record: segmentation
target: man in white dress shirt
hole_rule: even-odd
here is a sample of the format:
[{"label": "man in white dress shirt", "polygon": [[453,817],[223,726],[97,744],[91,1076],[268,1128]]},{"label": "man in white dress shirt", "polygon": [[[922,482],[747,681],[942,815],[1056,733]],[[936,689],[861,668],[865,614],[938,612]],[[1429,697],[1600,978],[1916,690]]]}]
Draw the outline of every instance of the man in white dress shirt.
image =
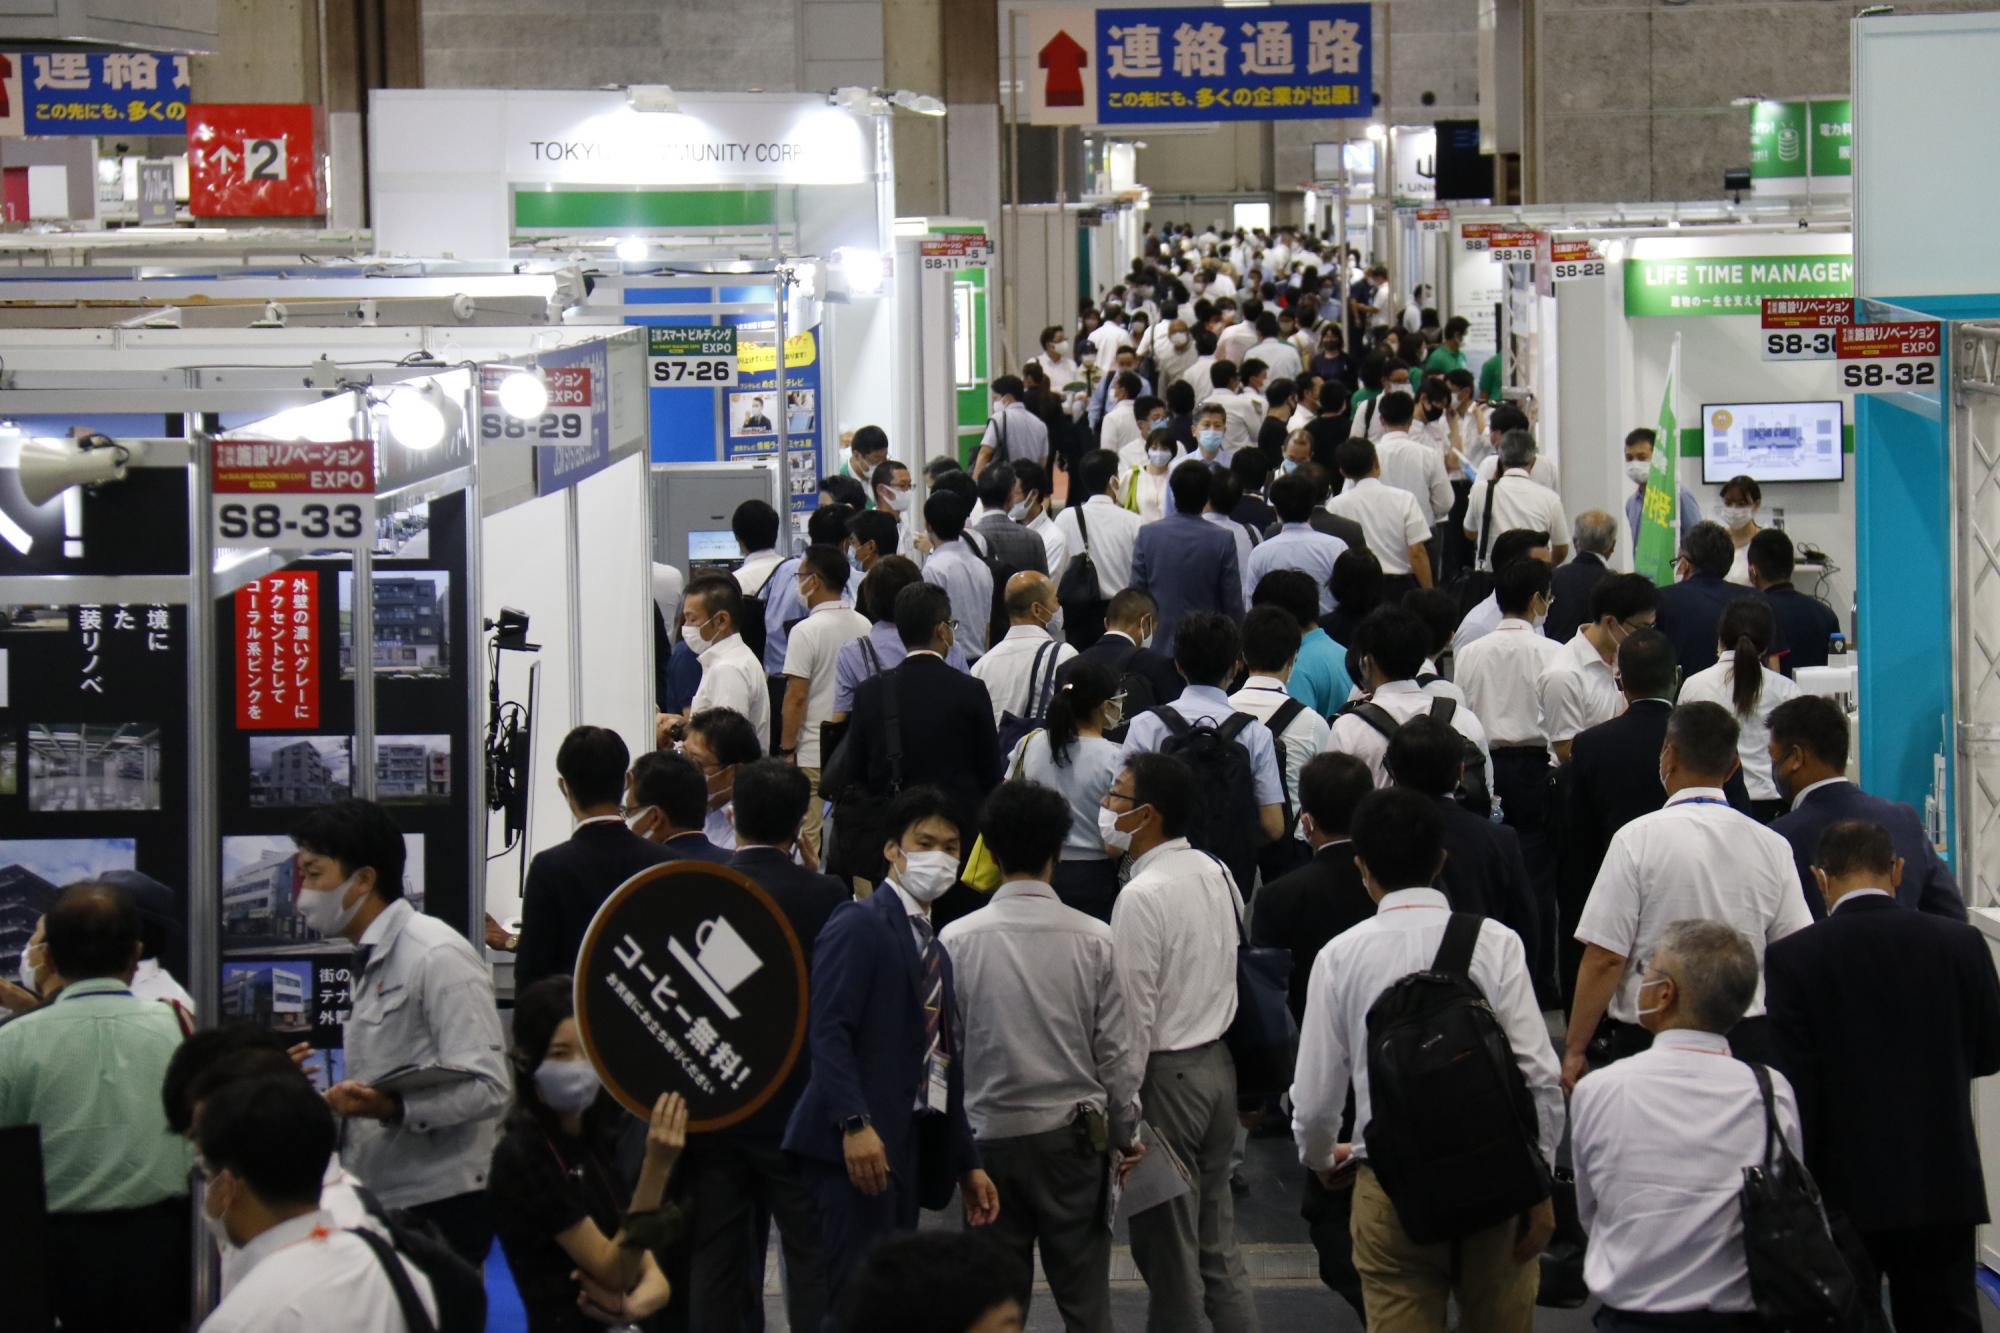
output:
[{"label": "man in white dress shirt", "polygon": [[[846,643],[867,636],[871,622],[848,604],[846,596],[851,567],[836,547],[820,544],[807,547],[796,577],[809,614],[790,633],[784,669],[786,685],[774,756],[791,759],[817,789],[822,763],[820,727],[833,716],[838,653]],[[810,801],[801,836],[814,856],[821,850],[822,803]]]},{"label": "man in white dress shirt", "polygon": [[1304,477],[1288,472],[1270,485],[1270,502],[1283,526],[1275,536],[1268,537],[1251,552],[1246,569],[1246,584],[1254,589],[1266,573],[1279,569],[1299,570],[1312,578],[1318,590],[1319,614],[1326,615],[1335,609],[1330,584],[1334,564],[1348,548],[1342,539],[1314,530],[1308,521],[1313,509],[1314,487]]},{"label": "man in white dress shirt", "polygon": [[1139,514],[1122,506],[1117,497],[1121,465],[1115,452],[1100,449],[1088,452],[1080,459],[1074,478],[1071,501],[1056,516],[1053,523],[1064,539],[1071,560],[1087,552],[1096,574],[1101,595],[1106,602],[1130,584],[1132,552],[1142,520]]},{"label": "man in white dress shirt", "polygon": [[1219,861],[1191,848],[1185,837],[1200,797],[1193,771],[1177,757],[1132,752],[1101,803],[1100,824],[1108,851],[1130,856],[1130,878],[1116,900],[1112,915],[1113,955],[1127,1006],[1135,1048],[1144,1054],[1146,1070],[1140,1093],[1154,1150],[1165,1145],[1189,1169],[1189,1192],[1131,1217],[1132,1255],[1148,1287],[1148,1328],[1156,1331],[1203,1328],[1202,1314],[1218,1333],[1256,1333],[1259,1323],[1235,1233],[1230,1163],[1236,1132],[1236,1071],[1223,1037],[1237,1013],[1236,954],[1243,908],[1237,885]]},{"label": "man in white dress shirt", "polygon": [[[1752,1066],[1732,1057],[1729,1035],[1761,990],[1759,951],[1740,932],[1719,922],[1687,918],[1664,928],[1641,975],[1639,1021],[1653,1039],[1650,1049],[1614,1064],[1577,1085],[1571,1104],[1573,1159],[1579,1217],[1589,1236],[1584,1279],[1603,1307],[1596,1316],[1598,1329],[1633,1331],[1663,1327],[1752,1331],[1766,1327],[1756,1315],[1745,1257],[1741,1198],[1743,1169],[1765,1163],[1767,1107]],[[1800,1123],[1792,1087],[1773,1069],[1769,1077],[1777,1124],[1794,1156],[1804,1160]]]},{"label": "man in white dress shirt", "polygon": [[1226,414],[1224,455],[1218,461],[1226,464],[1229,456],[1236,450],[1256,445],[1268,407],[1265,398],[1249,389],[1243,381],[1242,369],[1237,363],[1219,359],[1209,368],[1214,388],[1202,404],[1203,408],[1220,406]]},{"label": "man in white dress shirt", "polygon": [[403,1328],[408,1323],[384,1262],[399,1263],[426,1317],[435,1324],[440,1310],[428,1276],[397,1253],[379,1255],[368,1237],[344,1229],[321,1205],[321,1183],[335,1144],[335,1121],[324,1100],[302,1079],[276,1076],[230,1083],[203,1100],[198,1128],[199,1166],[208,1182],[202,1209],[240,1252],[240,1278],[222,1304],[201,1326],[205,1333],[257,1333],[265,1330],[304,1333]]},{"label": "man in white dress shirt", "polygon": [[[691,581],[683,600],[682,639],[699,658],[702,669],[701,681],[689,707],[688,715],[719,707],[731,709],[749,719],[762,745],[768,748],[771,737],[771,695],[763,664],[738,633],[742,598],[734,577],[727,575],[707,575]],[[664,716],[660,720],[662,733],[686,719]]]},{"label": "man in white dress shirt", "polygon": [[1561,649],[1559,656],[1542,674],[1537,684],[1543,721],[1556,762],[1567,763],[1577,734],[1623,713],[1626,701],[1617,684],[1616,659],[1619,646],[1638,630],[1654,628],[1657,612],[1657,590],[1648,578],[1635,574],[1607,574],[1590,590],[1589,619]]},{"label": "man in white dress shirt", "polygon": [[[1530,1333],[1540,1276],[1537,1258],[1554,1231],[1553,1203],[1546,1198],[1519,1216],[1451,1241],[1424,1245],[1412,1241],[1368,1160],[1367,1131],[1374,1116],[1369,1064],[1368,1010],[1403,977],[1432,968],[1453,915],[1444,893],[1432,887],[1444,865],[1443,818],[1432,799],[1405,787],[1366,796],[1351,821],[1355,861],[1378,912],[1328,942],[1312,965],[1291,1099],[1294,1135],[1302,1161],[1330,1189],[1352,1183],[1354,1260],[1373,1328],[1445,1332],[1447,1297],[1456,1300],[1459,1327],[1484,1333]],[[1536,1001],[1520,939],[1498,921],[1482,920],[1467,970],[1502,1028],[1536,1111],[1536,1146],[1546,1163],[1553,1163],[1562,1128],[1563,1108],[1555,1055]],[[1354,1094],[1355,1142],[1337,1141],[1349,1088]]]},{"label": "man in white dress shirt", "polygon": [[991,697],[996,727],[1010,713],[1021,719],[1041,718],[1052,695],[1056,669],[1079,654],[1062,638],[1064,613],[1057,601],[1055,585],[1047,576],[1029,570],[1012,575],[1005,590],[1005,604],[1011,626],[1007,634],[987,651],[971,669],[971,675],[985,684]]},{"label": "man in white dress shirt", "polygon": [[[1739,767],[1737,720],[1721,705],[1703,702],[1677,706],[1669,720],[1660,760],[1662,782],[1669,793],[1666,808],[1628,823],[1615,834],[1581,914],[1574,938],[1586,945],[1577,978],[1563,1065],[1565,1088],[1573,1088],[1591,1069],[1645,1047],[1647,1037],[1635,1027],[1642,1015],[1641,972],[1670,924],[1700,918],[1724,923],[1747,937],[1760,970],[1764,945],[1812,924],[1787,841],[1727,804],[1721,787]],[[1761,977],[1730,1036],[1730,1049],[1743,1059],[1769,1060],[1770,1044]],[[1606,1015],[1611,1021],[1594,1050],[1593,1039]]]},{"label": "man in white dress shirt", "polygon": [[1050,485],[1046,468],[1024,460],[1013,467],[1022,498],[1015,507],[1020,511],[1016,519],[1042,539],[1049,577],[1059,585],[1070,559],[1068,542],[1049,513]]},{"label": "man in white dress shirt", "polygon": [[1248,348],[1247,357],[1265,361],[1274,379],[1294,379],[1303,367],[1298,351],[1282,335],[1278,316],[1267,309],[1258,315],[1255,326],[1259,340]]},{"label": "man in white dress shirt", "polygon": [[[1400,606],[1383,606],[1368,615],[1356,635],[1362,678],[1356,682],[1372,703],[1388,714],[1391,722],[1398,726],[1421,713],[1437,716],[1449,709],[1448,724],[1487,755],[1487,736],[1474,710],[1428,693],[1416,682],[1426,663],[1432,631],[1419,616]],[[1385,762],[1389,738],[1361,712],[1349,711],[1334,717],[1326,749],[1355,755],[1369,765],[1379,787],[1390,785]]]},{"label": "man in white dress shirt", "polygon": [[[1469,494],[1463,530],[1466,539],[1475,543],[1479,569],[1492,569],[1487,511],[1488,494],[1492,495],[1490,532],[1493,536],[1517,529],[1537,529],[1555,536],[1567,535],[1569,528],[1559,495],[1532,475],[1538,452],[1536,443],[1529,431],[1509,431],[1501,440],[1499,454],[1501,471],[1495,479],[1475,481]],[[1568,556],[1568,544],[1558,543],[1552,546],[1553,564],[1561,565]]]},{"label": "man in white dress shirt", "polygon": [[1109,394],[1111,402],[1102,419],[1100,441],[1103,448],[1118,449],[1143,438],[1143,428],[1134,411],[1141,396],[1141,378],[1135,371],[1120,371],[1111,376]]},{"label": "man in white dress shirt", "polygon": [[1446,518],[1452,509],[1453,493],[1440,451],[1411,435],[1415,399],[1405,393],[1387,393],[1378,400],[1378,414],[1385,428],[1376,446],[1383,483],[1411,493],[1433,524]]},{"label": "man in white dress shirt", "polygon": [[1342,442],[1336,451],[1336,463],[1349,486],[1326,503],[1327,511],[1360,524],[1369,550],[1382,565],[1387,600],[1394,601],[1414,586],[1431,587],[1432,575],[1429,547],[1432,526],[1422,505],[1411,492],[1385,484],[1375,444],[1358,436]]},{"label": "man in white dress shirt", "polygon": [[1302,638],[1298,620],[1277,605],[1253,607],[1244,620],[1243,655],[1247,675],[1242,688],[1227,698],[1233,710],[1249,714],[1265,725],[1278,749],[1284,794],[1285,835],[1274,846],[1264,848],[1259,857],[1266,882],[1304,862],[1306,847],[1297,834],[1301,772],[1309,761],[1323,751],[1331,728],[1324,718],[1289,693],[1289,681]]},{"label": "man in white dress shirt", "polygon": [[[1494,568],[1501,568],[1519,558],[1533,558],[1549,565],[1549,536],[1545,531],[1519,530],[1500,533],[1490,552]],[[1451,646],[1454,659],[1470,645],[1494,630],[1502,619],[1496,596],[1490,594],[1466,613],[1452,639]]]}]

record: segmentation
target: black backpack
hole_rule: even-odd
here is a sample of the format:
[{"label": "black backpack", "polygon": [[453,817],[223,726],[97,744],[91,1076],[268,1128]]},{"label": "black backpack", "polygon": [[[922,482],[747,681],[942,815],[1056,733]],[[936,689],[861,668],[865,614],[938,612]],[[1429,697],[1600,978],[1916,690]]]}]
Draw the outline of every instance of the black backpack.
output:
[{"label": "black backpack", "polygon": [[765,581],[755,594],[745,593],[739,600],[739,618],[737,629],[744,642],[761,662],[764,657],[768,634],[766,620],[769,596],[781,573],[790,565],[792,577],[796,577],[799,556],[784,559],[767,574]]},{"label": "black backpack", "polygon": [[1744,1168],[1741,1198],[1746,1262],[1752,1297],[1758,1314],[1772,1327],[1799,1333],[1857,1333],[1879,1327],[1879,1310],[1870,1311],[1823,1207],[1818,1188],[1806,1167],[1797,1160],[1779,1130],[1772,1086],[1767,1068],[1751,1063],[1764,1106],[1766,1134],[1762,1163]]},{"label": "black backpack", "polygon": [[1160,752],[1180,758],[1194,770],[1200,797],[1187,836],[1191,846],[1212,855],[1230,871],[1239,885],[1254,883],[1259,817],[1248,746],[1238,737],[1257,720],[1247,713],[1233,713],[1219,724],[1205,719],[1192,723],[1168,706],[1150,710],[1168,730],[1159,747]]},{"label": "black backpack", "polygon": [[1453,912],[1432,967],[1400,979],[1374,1001],[1365,1017],[1372,1118],[1363,1129],[1368,1161],[1413,1243],[1436,1244],[1458,1239],[1517,1217],[1552,1195],[1552,1174],[1540,1150],[1537,1111],[1499,1019],[1468,973],[1483,917]]},{"label": "black backpack", "polygon": [[[454,1251],[431,1223],[406,1209],[387,1210],[367,1189],[356,1191],[368,1214],[389,1233],[388,1239],[363,1228],[350,1229],[368,1243],[387,1274],[412,1333],[484,1333],[487,1317],[487,1296],[482,1274]],[[434,1324],[424,1316],[422,1305],[401,1264],[394,1261],[394,1253],[404,1256],[427,1277],[440,1315]]]},{"label": "black backpack", "polygon": [[1493,530],[1494,497],[1503,472],[1496,461],[1495,475],[1488,485],[1482,508],[1482,516],[1474,562],[1456,576],[1448,590],[1454,601],[1460,622],[1492,593],[1495,585],[1494,571],[1478,569],[1478,565],[1486,562],[1489,550],[1496,536]]},{"label": "black backpack", "polygon": [[[1451,796],[1461,807],[1483,818],[1491,817],[1492,799],[1485,777],[1485,758],[1474,741],[1461,736],[1464,753],[1464,763],[1460,781]],[[1379,705],[1362,699],[1344,707],[1337,716],[1349,714],[1359,717],[1387,740],[1393,739],[1403,724]],[[1457,701],[1448,697],[1435,697],[1428,715],[1448,728],[1457,709]]]},{"label": "black backpack", "polygon": [[1056,640],[1038,648],[1032,661],[1029,674],[1027,699],[1024,705],[1025,716],[1018,716],[1010,710],[1003,712],[998,729],[999,750],[1003,755],[1010,754],[1022,738],[1034,730],[1045,725],[1048,711],[1055,690],[1056,660],[1062,645]]},{"label": "black backpack", "polygon": [[963,539],[988,570],[992,581],[991,603],[985,644],[989,651],[1003,639],[1012,627],[1005,605],[1005,591],[1009,580],[1022,569],[1001,556],[995,546],[989,541],[979,539],[974,529],[968,526],[963,532]]},{"label": "black backpack", "polygon": [[1077,525],[1082,539],[1083,551],[1073,554],[1057,588],[1058,602],[1073,620],[1079,611],[1068,609],[1075,606],[1101,623],[1104,607],[1108,604],[1102,593],[1097,571],[1090,553],[1087,522],[1082,503],[1076,506]]}]

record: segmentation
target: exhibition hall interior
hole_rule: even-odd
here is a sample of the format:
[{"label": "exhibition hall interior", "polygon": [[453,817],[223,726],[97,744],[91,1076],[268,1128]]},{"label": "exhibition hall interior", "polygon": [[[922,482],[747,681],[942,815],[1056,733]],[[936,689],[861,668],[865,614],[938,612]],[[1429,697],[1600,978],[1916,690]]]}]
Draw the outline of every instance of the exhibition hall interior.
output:
[{"label": "exhibition hall interior", "polygon": [[6,1333],[1449,1333],[2000,1333],[2000,263],[1987,126],[2000,122],[2000,11],[1987,0],[1105,0],[16,0],[0,12],[0,1196]]}]

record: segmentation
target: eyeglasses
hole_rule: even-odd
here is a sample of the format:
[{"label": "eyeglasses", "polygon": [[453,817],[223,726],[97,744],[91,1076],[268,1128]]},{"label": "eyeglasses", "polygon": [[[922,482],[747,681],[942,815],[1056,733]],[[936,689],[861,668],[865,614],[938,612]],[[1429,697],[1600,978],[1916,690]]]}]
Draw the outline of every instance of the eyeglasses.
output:
[{"label": "eyeglasses", "polygon": [[1119,792],[1112,790],[1107,792],[1103,799],[1105,803],[1115,800],[1121,801],[1131,806],[1136,806],[1136,798],[1132,795]]}]

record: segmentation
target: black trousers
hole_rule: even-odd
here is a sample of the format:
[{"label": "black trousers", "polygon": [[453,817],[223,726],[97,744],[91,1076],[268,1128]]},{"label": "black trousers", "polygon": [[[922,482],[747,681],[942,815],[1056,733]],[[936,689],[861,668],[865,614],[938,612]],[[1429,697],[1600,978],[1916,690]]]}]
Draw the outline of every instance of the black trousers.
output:
[{"label": "black trousers", "polygon": [[692,1327],[717,1333],[741,1333],[762,1321],[766,1229],[757,1224],[762,1210],[778,1225],[785,1262],[788,1325],[809,1333],[826,1317],[826,1281],[820,1257],[821,1235],[817,1208],[799,1165],[776,1146],[704,1134],[686,1153],[683,1164],[692,1231],[690,1275],[686,1298]]},{"label": "black trousers", "polygon": [[1889,1230],[1861,1234],[1862,1242],[1889,1287],[1890,1308],[1897,1333],[1977,1333],[1981,1326],[1975,1284],[1975,1229],[1970,1224]]},{"label": "black trousers", "polygon": [[1118,889],[1118,861],[1109,857],[1096,860],[1076,861],[1058,861],[1050,886],[1064,904],[1108,924]]},{"label": "black trousers", "polygon": [[47,1219],[47,1280],[51,1307],[66,1333],[168,1333],[185,1328],[190,1312],[191,1213],[188,1197],[178,1196],[147,1207],[95,1212],[50,1214]]},{"label": "black trousers", "polygon": [[494,1220],[490,1198],[483,1189],[413,1206],[408,1210],[436,1227],[453,1252],[477,1269],[481,1268],[492,1246],[494,1237]]},{"label": "black trousers", "polygon": [[1405,594],[1421,586],[1413,574],[1386,575],[1383,582],[1383,604],[1399,604]]},{"label": "black trousers", "polygon": [[1554,849],[1549,833],[1549,795],[1550,757],[1547,750],[1538,746],[1493,747],[1491,752],[1494,774],[1494,793],[1500,800],[1504,824],[1517,831],[1535,913],[1532,936],[1522,933],[1529,969],[1543,1008],[1554,1007],[1559,1001],[1561,987],[1557,972],[1558,947]]},{"label": "black trousers", "polygon": [[1309,1237],[1316,1253],[1319,1275],[1323,1284],[1340,1297],[1366,1322],[1362,1282],[1354,1265],[1351,1226],[1353,1191],[1351,1181],[1346,1189],[1329,1190],[1320,1184],[1316,1175],[1308,1171],[1305,1177],[1300,1215],[1307,1221]]}]

